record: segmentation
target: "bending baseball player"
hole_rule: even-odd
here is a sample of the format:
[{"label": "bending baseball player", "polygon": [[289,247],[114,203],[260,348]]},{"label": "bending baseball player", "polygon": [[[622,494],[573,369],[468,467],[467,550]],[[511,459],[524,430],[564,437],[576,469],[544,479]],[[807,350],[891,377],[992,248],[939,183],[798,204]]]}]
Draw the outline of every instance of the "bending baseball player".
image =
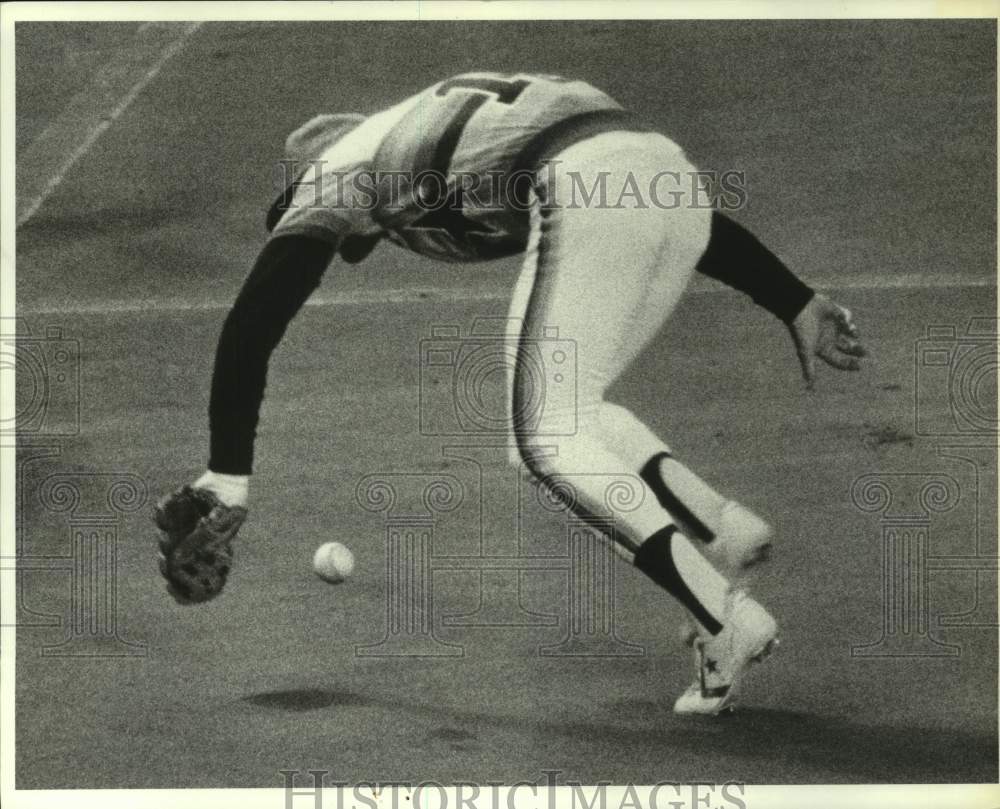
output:
[{"label": "bending baseball player", "polygon": [[[807,384],[812,385],[816,357],[839,370],[857,370],[865,353],[849,311],[808,288],[743,226],[702,204],[655,204],[632,193],[582,206],[576,194],[604,177],[608,189],[654,189],[696,172],[679,146],[643,125],[609,96],[586,83],[552,76],[484,73],[454,76],[374,116],[324,114],[290,135],[286,151],[304,170],[271,209],[267,223],[271,234],[225,321],[216,352],[210,407],[211,446],[208,472],[160,502],[155,517],[162,532],[160,566],[172,595],[184,604],[208,601],[222,590],[232,561],[231,541],[245,519],[256,429],[270,355],[336,255],[351,263],[361,261],[383,238],[424,256],[455,262],[480,261],[524,252],[524,263],[511,303],[509,340],[517,346],[518,359],[509,377],[509,421],[519,461],[544,485],[554,489],[570,474],[578,496],[572,507],[583,520],[605,508],[602,486],[589,491],[586,476],[639,475],[646,489],[638,507],[614,515],[616,549],[683,605],[693,619],[696,677],[675,703],[677,713],[715,714],[730,705],[743,670],[772,651],[778,626],[766,610],[730,581],[745,568],[767,557],[771,528],[750,511],[720,495],[670,454],[669,447],[630,411],[605,399],[607,389],[668,318],[695,270],[745,293],[788,326]],[[578,391],[574,408],[534,404],[526,367],[546,328],[577,345]]]}]

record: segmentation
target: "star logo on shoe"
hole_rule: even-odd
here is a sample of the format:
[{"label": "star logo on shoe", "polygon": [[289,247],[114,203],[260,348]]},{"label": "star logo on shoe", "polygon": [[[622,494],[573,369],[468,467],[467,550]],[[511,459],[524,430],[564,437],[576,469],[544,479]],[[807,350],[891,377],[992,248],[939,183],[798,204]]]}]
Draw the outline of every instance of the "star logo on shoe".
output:
[{"label": "star logo on shoe", "polygon": [[717,673],[718,669],[717,665],[717,661],[713,660],[709,658],[706,658],[705,663],[705,667],[708,673]]}]

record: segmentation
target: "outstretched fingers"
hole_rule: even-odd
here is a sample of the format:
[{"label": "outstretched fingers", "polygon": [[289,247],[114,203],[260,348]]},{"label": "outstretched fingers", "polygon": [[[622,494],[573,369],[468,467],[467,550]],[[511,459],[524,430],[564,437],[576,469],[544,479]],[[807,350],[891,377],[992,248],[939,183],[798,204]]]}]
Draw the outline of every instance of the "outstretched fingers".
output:
[{"label": "outstretched fingers", "polygon": [[836,350],[847,355],[860,358],[867,356],[867,351],[857,338],[845,336],[841,334],[837,336],[836,345]]},{"label": "outstretched fingers", "polygon": [[851,371],[856,371],[860,369],[860,357],[865,354],[853,354],[840,350],[837,347],[829,346],[823,348],[817,352],[818,356],[829,365],[840,370]]}]

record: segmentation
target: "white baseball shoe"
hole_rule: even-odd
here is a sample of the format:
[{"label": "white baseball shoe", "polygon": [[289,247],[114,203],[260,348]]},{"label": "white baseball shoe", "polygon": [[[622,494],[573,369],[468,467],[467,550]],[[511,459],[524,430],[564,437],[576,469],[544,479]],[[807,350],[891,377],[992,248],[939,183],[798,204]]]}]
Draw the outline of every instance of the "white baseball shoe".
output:
[{"label": "white baseball shoe", "polygon": [[675,701],[674,712],[678,714],[716,715],[730,707],[741,679],[750,665],[765,659],[778,645],[776,621],[764,608],[741,590],[732,590],[728,596],[723,628],[718,635],[700,634],[693,645],[696,673],[695,682]]}]

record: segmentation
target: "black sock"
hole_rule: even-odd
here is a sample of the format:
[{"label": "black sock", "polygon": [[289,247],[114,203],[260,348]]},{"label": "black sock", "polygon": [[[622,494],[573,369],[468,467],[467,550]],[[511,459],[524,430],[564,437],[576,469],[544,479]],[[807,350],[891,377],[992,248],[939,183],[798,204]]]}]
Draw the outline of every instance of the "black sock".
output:
[{"label": "black sock", "polygon": [[660,452],[652,457],[640,470],[640,476],[655,495],[660,504],[674,519],[685,527],[687,534],[707,543],[715,539],[715,533],[687,507],[666,484],[659,472],[660,462],[665,458],[671,457],[670,452]]},{"label": "black sock", "polygon": [[634,557],[634,565],[681,602],[710,634],[715,635],[721,631],[722,625],[706,609],[683,580],[674,561],[672,550],[672,539],[677,530],[676,526],[668,525],[651,536],[640,546]]}]

